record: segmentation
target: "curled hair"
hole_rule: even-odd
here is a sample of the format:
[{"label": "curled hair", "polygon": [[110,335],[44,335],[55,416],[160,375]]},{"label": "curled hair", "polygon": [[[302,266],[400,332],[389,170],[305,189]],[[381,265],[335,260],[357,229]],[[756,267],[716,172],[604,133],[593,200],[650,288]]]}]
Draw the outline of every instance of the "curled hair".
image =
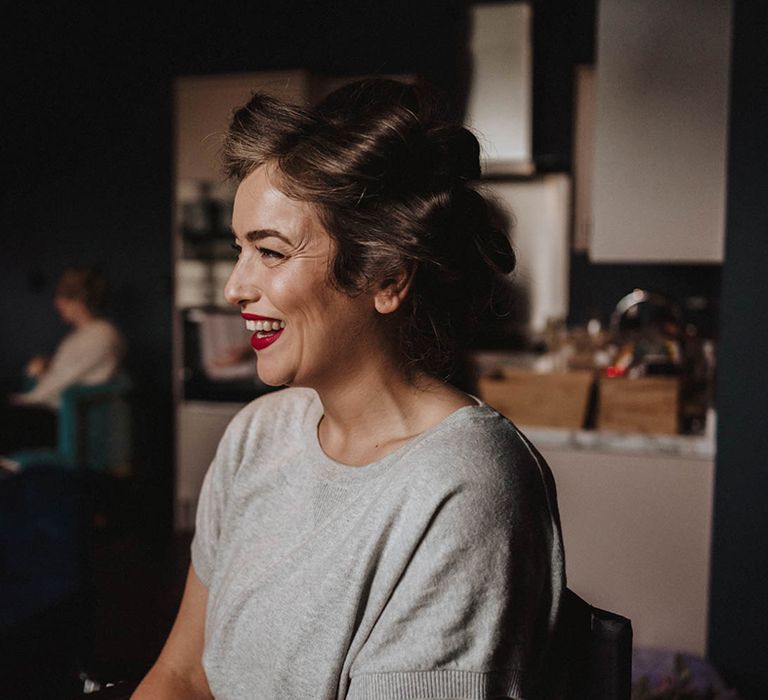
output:
[{"label": "curled hair", "polygon": [[483,313],[488,309],[498,277],[513,271],[516,258],[504,231],[495,226],[488,202],[472,186],[480,175],[478,141],[469,130],[442,118],[436,101],[421,88],[386,79],[368,79],[349,84],[328,95],[314,110],[305,110],[259,93],[234,113],[222,152],[226,174],[240,181],[261,165],[275,165],[276,184],[287,196],[313,204],[336,247],[330,270],[331,283],[353,296],[405,270],[413,273],[410,293],[400,314],[399,347],[404,368],[450,379],[459,369],[461,358]]}]

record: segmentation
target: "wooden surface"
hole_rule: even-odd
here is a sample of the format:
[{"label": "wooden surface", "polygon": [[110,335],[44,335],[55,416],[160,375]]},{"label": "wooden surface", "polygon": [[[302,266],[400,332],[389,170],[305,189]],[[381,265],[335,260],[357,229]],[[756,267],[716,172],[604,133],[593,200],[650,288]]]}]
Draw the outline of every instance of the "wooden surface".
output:
[{"label": "wooden surface", "polygon": [[480,398],[518,425],[535,425],[579,429],[583,427],[594,373],[589,370],[583,370],[553,373],[538,373],[512,368],[504,368],[499,375],[482,377],[478,382]]},{"label": "wooden surface", "polygon": [[597,429],[609,431],[673,434],[678,433],[679,381],[678,377],[646,377],[633,379],[620,378],[600,379],[598,389]]}]

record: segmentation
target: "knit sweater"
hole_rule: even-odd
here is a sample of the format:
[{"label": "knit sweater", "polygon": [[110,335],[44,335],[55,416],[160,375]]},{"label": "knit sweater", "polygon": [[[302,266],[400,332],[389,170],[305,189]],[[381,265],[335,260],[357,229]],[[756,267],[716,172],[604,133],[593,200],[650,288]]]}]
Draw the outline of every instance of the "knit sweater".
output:
[{"label": "knit sweater", "polygon": [[203,663],[212,693],[219,700],[251,699],[396,700],[439,698],[526,698],[536,683],[540,662],[555,623],[565,582],[561,535],[553,479],[545,462],[511,423],[485,404],[463,407],[385,458],[363,467],[344,466],[325,455],[316,436],[323,409],[316,392],[308,389],[287,389],[262,396],[243,409],[229,425],[205,479],[200,498],[192,554],[194,570],[209,590]]}]

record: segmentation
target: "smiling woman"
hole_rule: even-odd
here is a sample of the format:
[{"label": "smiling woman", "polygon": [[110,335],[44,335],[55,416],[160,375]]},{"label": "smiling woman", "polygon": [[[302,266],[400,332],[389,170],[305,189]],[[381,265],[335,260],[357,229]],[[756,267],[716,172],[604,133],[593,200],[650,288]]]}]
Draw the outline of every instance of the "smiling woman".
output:
[{"label": "smiling woman", "polygon": [[229,302],[240,307],[264,383],[287,387],[258,398],[237,414],[223,437],[201,493],[187,585],[176,622],[161,655],[137,691],[135,698],[192,697],[357,699],[547,697],[554,676],[548,653],[566,581],[555,487],[547,464],[515,426],[489,407],[452,384],[482,312],[488,308],[498,279],[516,263],[506,236],[492,225],[488,205],[471,184],[479,175],[479,144],[468,130],[443,120],[434,102],[421,89],[388,80],[366,80],[341,88],[311,112],[257,94],[234,115],[223,154],[226,167],[239,184],[231,222],[238,259],[224,290]]},{"label": "smiling woman", "polygon": [[227,301],[240,307],[244,318],[255,323],[251,344],[259,353],[258,371],[260,379],[269,385],[312,386],[319,390],[319,383],[330,388],[338,383],[338,371],[350,372],[364,361],[370,361],[370,347],[366,347],[366,341],[376,347],[381,345],[380,329],[370,293],[353,297],[329,285],[328,273],[334,245],[311,205],[290,199],[272,184],[275,174],[267,165],[257,168],[241,182],[235,197],[232,226],[239,255],[237,263],[225,287]]}]

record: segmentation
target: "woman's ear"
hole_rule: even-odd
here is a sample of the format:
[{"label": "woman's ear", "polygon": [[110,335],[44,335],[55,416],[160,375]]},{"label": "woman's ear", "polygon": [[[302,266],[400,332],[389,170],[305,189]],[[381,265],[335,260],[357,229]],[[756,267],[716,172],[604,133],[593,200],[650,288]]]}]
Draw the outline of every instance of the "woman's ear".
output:
[{"label": "woman's ear", "polygon": [[409,269],[404,268],[395,274],[384,279],[375,295],[374,300],[376,310],[382,314],[387,314],[392,313],[400,307],[405,299],[410,289],[415,271],[415,265]]}]

